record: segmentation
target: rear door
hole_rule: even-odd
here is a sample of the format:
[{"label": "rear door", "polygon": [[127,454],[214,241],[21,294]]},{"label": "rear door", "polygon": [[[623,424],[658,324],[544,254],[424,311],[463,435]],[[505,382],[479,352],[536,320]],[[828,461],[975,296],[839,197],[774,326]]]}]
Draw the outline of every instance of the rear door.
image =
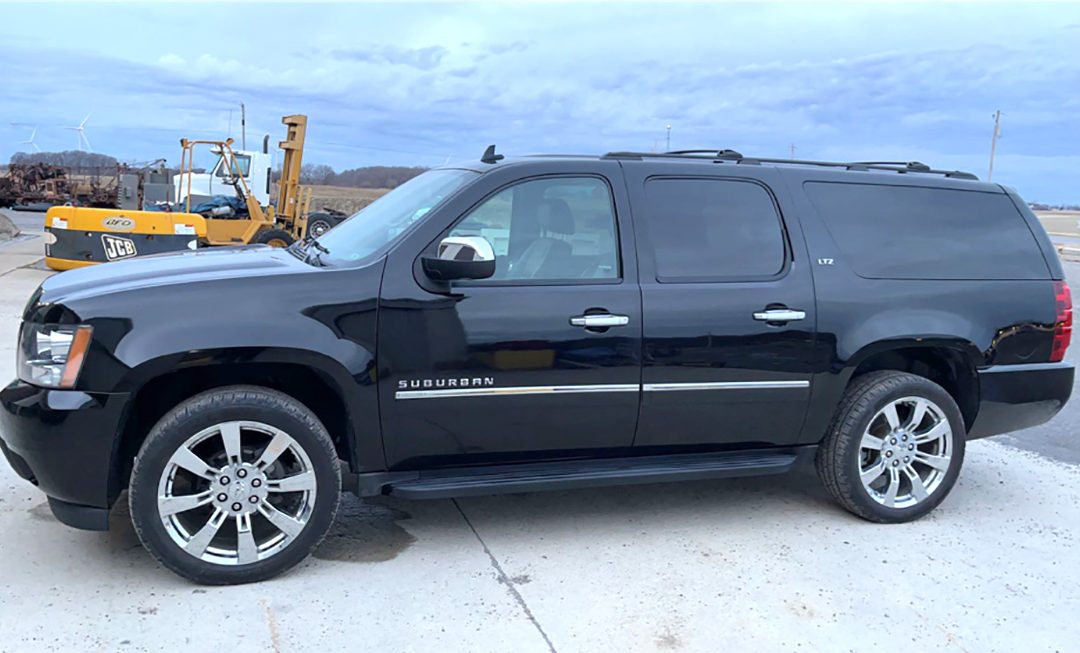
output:
[{"label": "rear door", "polygon": [[810,395],[815,333],[815,303],[808,257],[797,221],[789,213],[776,170],[732,164],[665,164],[661,167],[645,162],[625,162],[638,246],[643,305],[643,392],[636,446],[724,447],[738,445],[780,445],[796,443]]}]

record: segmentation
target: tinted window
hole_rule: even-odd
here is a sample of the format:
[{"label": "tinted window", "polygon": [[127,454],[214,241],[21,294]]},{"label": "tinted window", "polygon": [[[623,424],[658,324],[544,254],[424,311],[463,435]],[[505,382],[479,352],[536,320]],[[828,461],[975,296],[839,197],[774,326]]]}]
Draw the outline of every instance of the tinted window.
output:
[{"label": "tinted window", "polygon": [[1037,243],[1022,217],[1006,194],[916,187],[842,183],[806,182],[804,188],[840,249],[855,272],[863,277],[911,279],[1026,279],[1047,278],[1048,270]]},{"label": "tinted window", "polygon": [[497,268],[492,280],[553,280],[614,279],[619,277],[615,216],[610,191],[604,180],[588,177],[560,177],[522,182],[504,189],[482,203],[452,229],[451,236],[483,236],[494,246]]},{"label": "tinted window", "polygon": [[784,264],[784,238],[778,214],[770,194],[760,185],[747,181],[708,179],[651,179],[646,184],[647,209],[645,215],[650,241],[654,248],[658,281],[696,281],[765,278],[779,274]]}]

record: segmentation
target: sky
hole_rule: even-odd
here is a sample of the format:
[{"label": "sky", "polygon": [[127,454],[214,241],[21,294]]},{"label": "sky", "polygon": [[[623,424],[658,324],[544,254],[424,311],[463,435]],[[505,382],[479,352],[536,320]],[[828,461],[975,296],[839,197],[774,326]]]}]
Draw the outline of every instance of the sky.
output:
[{"label": "sky", "polygon": [[179,160],[179,138],[240,138],[240,102],[246,103],[248,147],[269,133],[274,144],[284,136],[279,117],[296,112],[310,116],[305,163],[327,163],[338,170],[367,165],[435,165],[477,159],[490,142],[507,155],[665,149],[669,124],[671,149],[728,148],[752,155],[803,159],[922,161],[935,167],[968,170],[986,179],[995,110],[1003,111],[993,181],[1016,187],[1029,202],[1080,203],[1080,4],[978,3],[576,4],[215,4],[5,5],[0,30],[0,161],[21,150],[36,126],[35,143],[44,150],[75,149],[78,133],[67,129],[89,116],[84,131],[93,149],[126,161]]}]

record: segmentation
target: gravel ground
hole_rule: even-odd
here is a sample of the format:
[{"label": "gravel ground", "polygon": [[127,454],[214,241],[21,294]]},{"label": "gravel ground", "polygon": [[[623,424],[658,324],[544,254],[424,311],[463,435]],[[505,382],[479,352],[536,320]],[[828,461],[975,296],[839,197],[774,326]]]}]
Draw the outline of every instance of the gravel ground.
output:
[{"label": "gravel ground", "polygon": [[[202,589],[160,569],[137,542],[124,505],[117,505],[109,533],[79,532],[56,523],[39,492],[0,463],[0,651],[79,650],[123,651],[223,647],[230,651],[300,650],[475,651],[718,651],[864,651],[872,648],[973,651],[1070,651],[1080,642],[1080,546],[1080,466],[1075,437],[1080,405],[1074,403],[1052,423],[1016,435],[971,443],[960,482],[938,511],[918,523],[896,526],[869,525],[831,505],[809,468],[776,477],[424,502],[345,499],[337,524],[314,558],[280,579],[253,586]],[[0,275],[0,379],[12,378],[18,312],[45,272],[22,268]],[[1069,264],[1069,274],[1080,288],[1080,266]]]}]

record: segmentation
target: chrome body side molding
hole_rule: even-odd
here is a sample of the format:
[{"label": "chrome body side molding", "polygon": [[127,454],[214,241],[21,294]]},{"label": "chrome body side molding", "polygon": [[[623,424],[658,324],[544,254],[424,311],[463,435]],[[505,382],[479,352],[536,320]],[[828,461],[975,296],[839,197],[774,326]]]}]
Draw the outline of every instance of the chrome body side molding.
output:
[{"label": "chrome body side molding", "polygon": [[524,395],[568,394],[613,392],[637,392],[641,387],[637,384],[595,384],[591,385],[530,386],[467,388],[432,390],[396,391],[395,399],[425,399],[455,397],[497,396]]},{"label": "chrome body side molding", "polygon": [[791,380],[785,381],[700,382],[695,383],[606,384],[541,386],[526,386],[436,389],[418,390],[400,390],[395,393],[395,398],[399,400],[446,398],[455,397],[480,397],[503,396],[597,393],[618,392],[656,392],[730,390],[780,389],[809,388],[809,380]]},{"label": "chrome body side molding", "polygon": [[643,391],[650,392],[691,391],[722,390],[780,389],[808,388],[809,380],[791,380],[789,381],[756,381],[722,382],[676,383],[648,383],[643,385]]}]

